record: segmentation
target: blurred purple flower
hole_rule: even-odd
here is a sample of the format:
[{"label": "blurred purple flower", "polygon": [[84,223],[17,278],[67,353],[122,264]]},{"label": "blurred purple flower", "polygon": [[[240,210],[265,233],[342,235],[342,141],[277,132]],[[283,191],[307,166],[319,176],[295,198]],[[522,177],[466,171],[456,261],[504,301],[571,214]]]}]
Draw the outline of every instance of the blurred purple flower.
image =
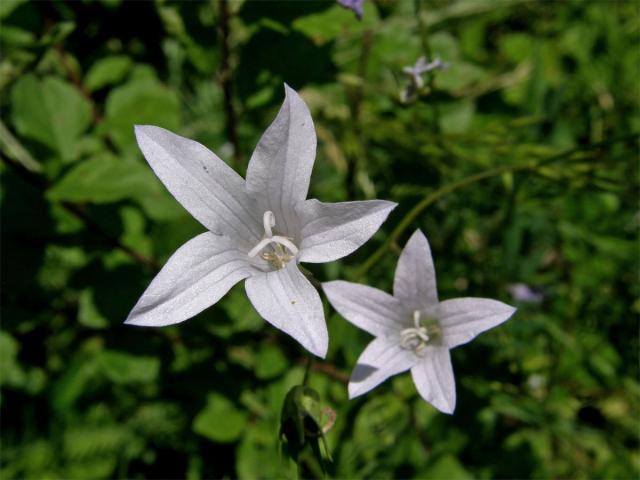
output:
[{"label": "blurred purple flower", "polygon": [[507,288],[510,294],[514,300],[519,302],[526,303],[538,304],[542,302],[544,298],[544,294],[540,290],[530,287],[526,284],[522,283],[515,283],[513,284],[509,284]]},{"label": "blurred purple flower", "polygon": [[439,70],[448,68],[448,64],[443,62],[437,57],[429,63],[424,56],[420,56],[413,66],[407,66],[402,69],[403,73],[411,77],[416,88],[420,88],[424,85],[424,81],[422,75],[433,70]]},{"label": "blurred purple flower", "polygon": [[337,0],[338,4],[348,9],[353,11],[358,19],[362,20],[363,16],[363,12],[364,0]]}]

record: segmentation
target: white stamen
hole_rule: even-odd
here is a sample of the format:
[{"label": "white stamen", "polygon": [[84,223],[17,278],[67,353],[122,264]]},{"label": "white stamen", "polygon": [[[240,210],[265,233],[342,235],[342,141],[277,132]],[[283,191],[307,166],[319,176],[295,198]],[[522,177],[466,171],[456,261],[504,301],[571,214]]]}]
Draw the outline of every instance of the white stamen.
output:
[{"label": "white stamen", "polygon": [[284,257],[280,260],[285,260],[284,263],[297,255],[299,250],[289,238],[278,235],[273,235],[272,227],[275,227],[275,217],[272,211],[266,211],[263,216],[263,224],[265,232],[264,238],[253,248],[248,253],[248,257],[254,257],[270,244],[279,244],[288,249],[292,255],[284,254],[286,255],[274,254],[278,257]]},{"label": "white stamen", "polygon": [[400,343],[401,347],[409,350],[413,350],[417,355],[421,355],[430,340],[428,328],[420,324],[420,313],[417,309],[413,314],[414,323],[414,327],[403,329],[400,333],[401,340]]}]

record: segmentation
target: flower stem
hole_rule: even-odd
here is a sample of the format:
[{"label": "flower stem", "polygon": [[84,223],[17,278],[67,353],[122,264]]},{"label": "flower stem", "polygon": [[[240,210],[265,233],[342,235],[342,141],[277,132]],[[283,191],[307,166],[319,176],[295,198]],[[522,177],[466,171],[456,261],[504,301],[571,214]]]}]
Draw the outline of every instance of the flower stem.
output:
[{"label": "flower stem", "polygon": [[225,118],[225,124],[227,136],[233,148],[233,166],[236,171],[240,171],[242,166],[242,158],[237,130],[237,115],[233,101],[233,73],[230,59],[231,55],[230,42],[230,13],[228,0],[218,0],[219,14],[220,15],[218,35],[219,39],[221,60],[218,75],[218,79],[223,90]]},{"label": "flower stem", "polygon": [[[420,37],[423,53],[429,62],[434,60],[434,56],[428,38],[428,30],[423,17],[423,0],[414,0],[414,9]],[[437,100],[436,102],[430,102],[433,109],[433,129],[435,134],[440,133],[440,112]],[[435,74],[434,70],[426,72],[427,78],[427,85],[429,90],[429,94],[432,95],[435,90]]]},{"label": "flower stem", "polygon": [[533,171],[540,167],[566,159],[581,151],[598,149],[612,144],[634,140],[638,140],[639,132],[629,135],[570,149],[540,161],[529,161],[521,164],[501,166],[478,173],[446,185],[424,196],[422,200],[414,206],[394,229],[386,240],[362,265],[353,275],[354,280],[361,279],[381,258],[387,249],[389,249],[412,223],[427,207],[448,194],[485,179],[498,176],[504,173],[513,173],[521,171]]},{"label": "flower stem", "polygon": [[307,356],[307,361],[305,369],[305,371],[302,384],[303,386],[307,386],[311,370],[315,361],[314,359],[315,358],[310,355]]}]

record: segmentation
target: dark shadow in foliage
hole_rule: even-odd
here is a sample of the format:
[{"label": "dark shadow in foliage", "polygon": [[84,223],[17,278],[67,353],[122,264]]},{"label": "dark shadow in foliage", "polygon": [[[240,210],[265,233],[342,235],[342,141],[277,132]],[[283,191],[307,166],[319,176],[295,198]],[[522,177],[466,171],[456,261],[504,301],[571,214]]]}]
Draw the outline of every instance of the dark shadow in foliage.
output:
[{"label": "dark shadow in foliage", "polygon": [[266,18],[274,19],[279,23],[289,26],[292,21],[299,17],[317,13],[333,6],[333,2],[324,0],[288,1],[284,2],[280,0],[269,0],[265,1],[260,0],[256,1],[248,1],[244,3],[239,13],[243,21],[250,23],[260,21]]},{"label": "dark shadow in foliage", "polygon": [[[331,46],[327,44],[320,47],[313,44],[309,38],[295,31],[291,31],[285,34],[278,31],[263,29],[251,37],[248,43],[243,46],[240,56],[240,60],[236,75],[239,96],[245,100],[265,86],[273,87],[277,91],[284,81],[298,90],[308,83],[315,82],[319,83],[331,81],[334,77],[335,67],[331,60]],[[268,80],[259,84],[259,77],[264,72],[268,72]],[[278,104],[283,99],[281,94],[273,101]]]},{"label": "dark shadow in foliage", "polygon": [[136,265],[122,265],[112,269],[107,269],[99,262],[93,262],[72,277],[70,284],[74,287],[80,289],[90,286],[94,289],[94,301],[99,312],[108,320],[110,325],[115,327],[123,323],[129,312],[145,288],[146,279],[143,270]]},{"label": "dark shadow in foliage", "polygon": [[34,2],[45,22],[55,22],[68,19],[73,20],[77,26],[73,33],[65,40],[65,49],[74,53],[74,57],[80,61],[83,68],[87,68],[98,57],[102,55],[110,40],[116,38],[127,50],[144,56],[144,61],[158,67],[165,65],[165,58],[162,48],[162,41],[165,35],[164,29],[153,2],[141,1],[125,1],[106,9],[103,2],[72,2],[72,10],[65,4],[57,2]]},{"label": "dark shadow in foliage", "polygon": [[2,186],[2,206],[0,210],[2,254],[1,271],[2,287],[1,291],[3,308],[12,305],[23,307],[33,307],[41,301],[46,300],[45,295],[39,292],[35,279],[43,261],[46,246],[53,232],[53,224],[48,205],[42,191],[38,189],[10,170],[6,170],[0,178]]}]

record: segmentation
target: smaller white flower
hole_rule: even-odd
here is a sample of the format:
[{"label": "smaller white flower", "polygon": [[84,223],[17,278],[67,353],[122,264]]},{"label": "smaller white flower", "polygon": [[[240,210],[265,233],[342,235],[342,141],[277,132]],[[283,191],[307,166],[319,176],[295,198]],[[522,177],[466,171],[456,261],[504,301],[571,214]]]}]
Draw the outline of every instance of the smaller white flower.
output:
[{"label": "smaller white flower", "polygon": [[411,237],[400,256],[394,278],[393,296],[372,287],[343,281],[331,281],[323,284],[323,289],[333,307],[347,320],[376,337],[362,353],[353,372],[348,386],[350,398],[354,398],[371,390],[391,376],[410,370],[415,384],[421,396],[439,410],[450,414],[454,411],[456,402],[455,383],[449,350],[470,341],[479,334],[504,322],[512,316],[516,309],[499,301],[482,298],[458,298],[439,302],[436,287],[435,271],[428,241],[421,231],[417,230]]},{"label": "smaller white flower", "polygon": [[424,86],[424,82],[422,75],[428,72],[439,69],[446,69],[449,65],[441,61],[439,57],[428,63],[424,56],[420,56],[413,66],[407,66],[403,67],[402,71],[411,78],[414,86],[418,89],[422,88]]}]

